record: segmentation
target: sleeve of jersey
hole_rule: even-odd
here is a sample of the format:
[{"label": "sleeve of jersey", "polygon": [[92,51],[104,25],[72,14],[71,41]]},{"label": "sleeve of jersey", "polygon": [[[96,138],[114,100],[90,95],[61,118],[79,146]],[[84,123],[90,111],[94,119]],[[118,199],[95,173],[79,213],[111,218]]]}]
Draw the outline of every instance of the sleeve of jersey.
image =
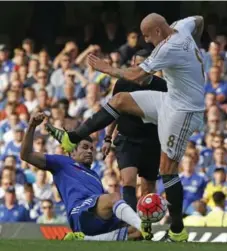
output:
[{"label": "sleeve of jersey", "polygon": [[183,29],[188,30],[191,34],[194,31],[195,27],[195,17],[187,17],[189,18],[185,18],[181,20],[175,22],[170,26],[173,28],[179,29]]},{"label": "sleeve of jersey", "polygon": [[45,154],[46,160],[46,168],[48,171],[55,172],[57,171],[64,166],[64,156],[58,155],[53,155]]},{"label": "sleeve of jersey", "polygon": [[161,70],[163,70],[168,67],[173,66],[174,63],[171,56],[168,54],[170,54],[167,49],[167,45],[165,43],[156,48],[155,49],[149,57],[143,62],[138,66],[143,69],[145,72],[150,73],[155,72]]}]

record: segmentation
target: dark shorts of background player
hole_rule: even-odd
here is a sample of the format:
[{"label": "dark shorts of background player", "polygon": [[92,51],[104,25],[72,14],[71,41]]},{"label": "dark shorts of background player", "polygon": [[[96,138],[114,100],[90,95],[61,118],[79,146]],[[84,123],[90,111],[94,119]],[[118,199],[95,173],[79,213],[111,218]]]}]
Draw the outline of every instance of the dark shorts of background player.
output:
[{"label": "dark shorts of background player", "polygon": [[121,170],[128,167],[137,167],[139,176],[144,178],[150,181],[156,181],[158,177],[160,160],[161,149],[159,141],[154,139],[147,139],[127,137],[122,135],[118,135],[113,142],[116,148],[116,156],[118,164],[119,169]]}]

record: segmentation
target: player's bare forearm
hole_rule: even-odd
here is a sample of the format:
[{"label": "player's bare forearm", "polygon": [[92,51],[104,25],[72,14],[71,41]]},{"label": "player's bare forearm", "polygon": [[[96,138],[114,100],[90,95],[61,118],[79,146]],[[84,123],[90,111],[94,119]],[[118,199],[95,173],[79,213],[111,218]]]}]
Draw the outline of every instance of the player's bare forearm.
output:
[{"label": "player's bare forearm", "polygon": [[36,127],[30,124],[24,136],[22,143],[21,149],[20,156],[22,160],[27,162],[41,169],[45,169],[46,163],[46,162],[44,154],[36,152],[33,152],[33,141],[35,129]]},{"label": "player's bare forearm", "polygon": [[142,69],[143,68],[137,67],[132,67],[124,69],[116,68],[112,67],[108,67],[106,73],[114,77],[118,78],[122,78],[126,80],[133,81],[138,84],[140,85],[141,84],[141,80],[149,74]]},{"label": "player's bare forearm", "polygon": [[204,20],[202,16],[194,16],[195,20],[195,28],[193,32],[192,31],[192,35],[197,44],[197,46],[200,42],[201,37],[204,29]]},{"label": "player's bare forearm", "polygon": [[106,135],[112,137],[114,131],[116,126],[116,121],[115,121],[109,125],[106,129]]}]

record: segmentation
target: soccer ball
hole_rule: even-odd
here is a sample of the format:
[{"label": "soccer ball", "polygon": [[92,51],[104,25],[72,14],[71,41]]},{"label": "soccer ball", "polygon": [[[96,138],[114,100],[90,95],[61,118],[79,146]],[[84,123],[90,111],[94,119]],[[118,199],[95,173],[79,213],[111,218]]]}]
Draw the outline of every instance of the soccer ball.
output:
[{"label": "soccer ball", "polygon": [[137,212],[139,216],[142,220],[147,220],[153,223],[159,222],[164,216],[166,214],[167,208],[167,202],[164,198],[159,195],[154,193],[150,193],[140,198],[137,204]]}]

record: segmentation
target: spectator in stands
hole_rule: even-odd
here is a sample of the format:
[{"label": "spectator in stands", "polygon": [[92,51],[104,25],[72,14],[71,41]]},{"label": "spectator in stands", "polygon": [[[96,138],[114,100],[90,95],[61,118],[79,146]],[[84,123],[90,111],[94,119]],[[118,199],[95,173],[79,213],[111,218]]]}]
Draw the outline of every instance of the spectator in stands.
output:
[{"label": "spectator in stands", "polygon": [[219,42],[220,46],[220,52],[223,53],[224,56],[227,48],[227,39],[226,35],[222,34],[218,34],[216,37],[216,41]]},{"label": "spectator in stands", "polygon": [[40,89],[38,93],[37,94],[38,107],[37,105],[36,110],[43,111],[49,111],[50,107],[50,101],[47,91],[44,89]]},{"label": "spectator in stands", "polygon": [[227,82],[221,80],[221,71],[220,67],[216,66],[212,66],[210,69],[209,74],[209,80],[205,86],[205,94],[210,93],[214,93],[216,96],[216,100],[221,104],[226,103],[227,99]]},{"label": "spectator in stands", "polygon": [[36,77],[37,77],[36,75],[39,68],[39,63],[37,59],[32,59],[29,61],[28,68],[28,78],[25,84],[24,83],[24,87],[31,87],[35,82],[36,84]]},{"label": "spectator in stands", "polygon": [[[88,82],[86,78],[78,71],[69,69],[70,70],[66,70],[65,75],[65,85],[74,85],[75,87],[74,91],[73,91],[71,96],[77,98],[84,98],[86,94],[85,91],[85,87],[87,86]],[[61,86],[61,89],[59,86],[55,92],[55,102],[58,100],[65,98],[67,98],[66,95],[64,88],[64,86]]]},{"label": "spectator in stands", "polygon": [[54,211],[54,206],[52,200],[43,200],[41,204],[41,207],[42,215],[38,217],[37,222],[37,223],[42,224],[63,224],[67,222],[67,221],[66,217],[62,216],[57,216]]},{"label": "spectator in stands", "polygon": [[137,31],[136,30],[132,30],[128,32],[127,37],[127,42],[118,49],[118,51],[120,54],[120,65],[129,64],[130,60],[132,59],[133,55],[135,55],[138,50],[139,50],[138,45],[138,41],[139,35]]},{"label": "spectator in stands", "polygon": [[36,174],[36,181],[33,185],[34,192],[36,200],[37,199],[42,200],[47,199],[51,199],[53,194],[52,193],[51,185],[47,183],[47,175],[46,171],[40,170],[38,170]]},{"label": "spectator in stands", "polygon": [[24,199],[21,203],[29,212],[29,216],[30,220],[36,222],[36,221],[40,214],[40,204],[36,198],[35,200],[34,192],[33,188],[31,184],[25,184],[24,187]]},{"label": "spectator in stands", "polygon": [[18,115],[25,113],[26,113],[27,115],[28,111],[26,107],[23,103],[21,103],[23,100],[20,93],[16,91],[11,90],[7,92],[7,97],[6,101],[7,101],[15,106],[15,110]]},{"label": "spectator in stands", "polygon": [[[54,206],[54,210],[56,214],[57,215],[62,216],[66,216],[66,213],[65,206],[57,189],[55,185],[52,185],[53,199]],[[59,154],[61,154],[60,152]]]},{"label": "spectator in stands", "polygon": [[55,93],[54,96],[54,102],[58,102],[56,101],[62,99],[66,99],[70,102],[75,100],[76,93],[75,84],[74,80],[73,80],[71,75],[69,74],[71,73],[67,73],[65,79],[65,84],[61,87],[57,88]]},{"label": "spectator in stands", "polygon": [[26,56],[30,59],[32,59],[34,55],[34,41],[32,39],[26,38],[28,39],[24,39],[22,43],[22,48],[24,49]]},{"label": "spectator in stands", "polygon": [[44,154],[45,150],[45,139],[41,136],[37,136],[37,138],[36,136],[34,140],[33,147],[34,151],[39,152],[43,152]]},{"label": "spectator in stands", "polygon": [[74,41],[68,41],[65,45],[65,46],[61,52],[57,55],[53,63],[53,66],[55,69],[59,68],[60,64],[62,67],[62,61],[65,55],[67,54],[70,58],[73,65],[75,64],[76,59],[78,55],[78,47]]},{"label": "spectator in stands", "polygon": [[213,194],[216,192],[223,192],[226,196],[227,194],[227,190],[226,175],[225,170],[222,168],[217,168],[214,172],[213,176],[214,176],[213,180],[208,183],[206,187],[203,195],[203,199],[207,204],[210,208],[216,207],[215,206],[215,204],[213,200]]},{"label": "spectator in stands", "polygon": [[22,65],[18,71],[19,76],[20,84],[23,85],[26,83],[28,76],[28,69],[27,65],[23,65],[23,67]]},{"label": "spectator in stands", "polygon": [[18,201],[20,201],[24,199],[24,190],[22,185],[17,183],[16,184],[15,171],[9,175],[7,176],[9,177],[3,177],[2,175],[1,179],[0,194],[0,199],[3,199],[5,195],[5,193],[8,187],[13,186],[16,192],[16,196]]},{"label": "spectator in stands", "polygon": [[49,84],[48,73],[46,70],[39,70],[37,73],[37,78],[36,76],[37,81],[38,82],[34,84],[33,87],[36,93],[37,94],[41,89],[45,89],[47,92],[49,97],[52,98],[54,94],[54,88],[53,86]]},{"label": "spectator in stands", "polygon": [[227,174],[227,166],[226,155],[226,151],[224,147],[222,146],[215,148],[213,155],[214,160],[214,164],[206,168],[206,172],[207,176],[211,179],[213,176],[214,171],[219,168],[223,168],[226,172]]},{"label": "spectator in stands", "polygon": [[205,98],[206,112],[208,111],[210,107],[216,105],[216,97],[215,93],[209,92],[211,93],[206,93]]},{"label": "spectator in stands", "polygon": [[29,217],[29,213],[25,208],[24,206],[18,204],[17,201],[15,192],[15,188],[13,186],[9,186],[6,190],[4,198],[4,204],[1,204],[0,207],[0,222],[25,222],[30,220]]},{"label": "spectator in stands", "polygon": [[72,60],[69,53],[65,53],[61,56],[61,60],[60,63],[61,67],[53,72],[51,76],[50,81],[52,86],[57,89],[58,88],[63,86],[65,82],[65,73],[68,69],[72,68]]},{"label": "spectator in stands", "polygon": [[67,130],[72,130],[78,126],[79,121],[70,116],[68,112],[70,103],[71,102],[67,99],[62,99],[57,102],[57,104],[59,109],[59,113],[63,115],[62,116],[64,120],[65,128],[67,128]]},{"label": "spectator in stands", "polygon": [[106,11],[105,13],[104,11],[102,18],[104,29],[102,38],[100,42],[101,46],[102,47],[104,52],[108,53],[119,47],[124,41],[122,38],[121,34],[122,34],[121,30],[121,26],[120,26],[118,14],[115,12],[110,11]]},{"label": "spectator in stands", "polygon": [[110,85],[110,76],[104,73],[99,72],[95,70],[89,65],[88,64],[86,59],[86,66],[87,66],[84,72],[84,76],[89,83],[97,84],[100,85],[101,90],[105,91]]},{"label": "spectator in stands", "polygon": [[212,210],[205,218],[205,223],[207,227],[227,227],[227,213],[225,212],[224,212],[226,196],[227,195],[220,191],[217,191],[212,195],[214,203],[214,206]]},{"label": "spectator in stands", "polygon": [[42,49],[39,53],[38,57],[39,67],[40,70],[44,70],[48,72],[48,77],[52,74],[53,70],[52,65],[50,59],[50,57],[47,51],[48,50]]},{"label": "spectator in stands", "polygon": [[8,143],[6,145],[1,158],[3,158],[7,156],[8,155],[14,155],[16,157],[17,163],[18,165],[21,161],[19,156],[20,156],[21,145],[24,133],[24,128],[22,126],[18,125],[13,129],[14,131],[14,139]]},{"label": "spectator in stands", "polygon": [[221,121],[221,117],[220,114],[214,113],[212,114],[211,112],[210,114],[208,113],[207,123],[206,128],[207,126],[207,132],[212,133],[218,134],[222,133],[223,127],[223,125]]},{"label": "spectator in stands", "polygon": [[114,192],[120,193],[120,186],[119,181],[116,176],[107,176],[106,184],[106,188],[105,188],[108,194],[109,193],[116,193]]},{"label": "spectator in stands", "polygon": [[220,47],[220,43],[216,41],[214,41],[210,43],[208,52],[205,56],[204,61],[204,69],[206,73],[209,73],[210,69],[212,66],[214,61],[218,59],[221,55]]},{"label": "spectator in stands", "polygon": [[180,174],[180,178],[182,183],[184,192],[183,211],[184,213],[189,214],[192,212],[192,204],[193,202],[201,199],[207,182],[207,180],[204,174],[195,172],[195,167],[194,162],[191,156],[192,155],[186,155],[183,157],[182,164],[182,173]]},{"label": "spectator in stands", "polygon": [[[0,74],[0,100],[4,98],[4,96],[10,85],[9,78],[7,73],[3,71],[1,71]],[[1,56],[1,51],[0,54]]]},{"label": "spectator in stands", "polygon": [[0,47],[0,61],[2,69],[5,73],[9,73],[13,71],[14,65],[14,64],[10,58],[9,59],[10,53],[9,49],[5,44],[1,44]]},{"label": "spectator in stands", "polygon": [[14,58],[12,60],[14,64],[14,70],[17,71],[19,70],[20,66],[27,64],[28,60],[28,58],[26,56],[25,50],[20,48],[16,48],[14,51]]},{"label": "spectator in stands", "polygon": [[15,112],[15,106],[11,103],[7,103],[4,110],[0,110],[0,121],[5,120],[6,124],[7,122],[7,121],[10,115]]},{"label": "spectator in stands", "polygon": [[[1,171],[1,177],[3,178],[7,177],[8,178],[13,177],[13,179],[15,179],[16,184],[19,184],[24,185],[26,182],[26,178],[24,172],[20,169],[16,169],[16,165],[10,166],[4,165],[3,169]],[[12,157],[14,157],[13,155]],[[14,176],[15,174],[15,178]]]},{"label": "spectator in stands", "polygon": [[190,215],[184,218],[184,225],[187,226],[200,227],[204,227],[205,225],[205,217],[207,209],[206,208],[206,204],[202,201],[198,201],[200,200],[193,202],[193,207],[194,211],[193,211],[192,215]]},{"label": "spectator in stands", "polygon": [[83,69],[85,68],[86,64],[86,59],[87,57],[90,53],[95,54],[99,54],[101,51],[101,49],[99,45],[90,45],[81,53],[80,53],[76,59],[76,65]]},{"label": "spectator in stands", "polygon": [[25,101],[24,103],[26,106],[29,113],[30,113],[37,107],[38,103],[37,98],[36,100],[36,95],[35,91],[32,87],[28,87],[24,89],[24,97]]}]

